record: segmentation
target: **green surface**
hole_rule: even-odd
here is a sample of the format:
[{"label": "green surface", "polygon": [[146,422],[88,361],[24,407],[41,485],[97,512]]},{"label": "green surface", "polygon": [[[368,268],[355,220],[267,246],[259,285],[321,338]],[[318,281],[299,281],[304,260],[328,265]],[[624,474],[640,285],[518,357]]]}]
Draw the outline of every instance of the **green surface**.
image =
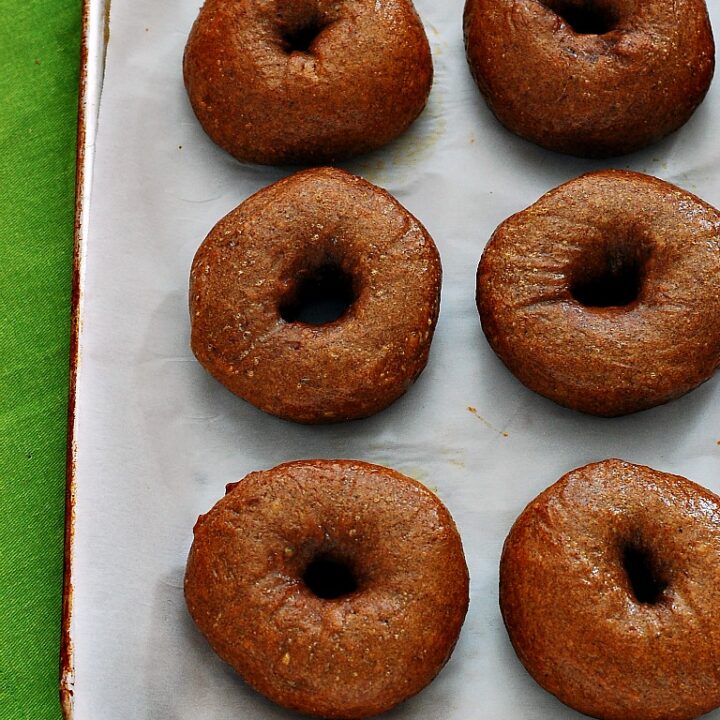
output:
[{"label": "green surface", "polygon": [[76,123],[81,5],[80,0],[0,0],[3,18],[0,27],[0,219],[2,251],[0,266],[0,595],[0,720],[55,720],[61,716],[58,697],[58,663],[62,585],[65,458]]}]

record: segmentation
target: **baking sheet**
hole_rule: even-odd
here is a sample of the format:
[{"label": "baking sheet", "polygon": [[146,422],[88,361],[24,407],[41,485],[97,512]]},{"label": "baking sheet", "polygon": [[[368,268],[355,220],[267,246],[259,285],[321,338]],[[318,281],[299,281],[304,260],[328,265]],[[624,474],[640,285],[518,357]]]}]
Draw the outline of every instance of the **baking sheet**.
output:
[{"label": "baking sheet", "polygon": [[[408,394],[374,418],[328,427],[302,427],[265,415],[227,392],[201,369],[190,354],[187,293],[189,267],[196,248],[216,221],[253,192],[291,171],[240,164],[209,142],[192,114],[182,84],[180,57],[199,3],[128,0],[112,4],[106,71],[99,119],[85,242],[82,253],[80,336],[75,423],[75,523],[71,549],[74,602],[69,628],[74,660],[73,694],[65,710],[77,720],[283,718],[292,716],[248,689],[212,652],[187,617],[182,594],[182,577],[195,519],[223,494],[224,486],[251,471],[301,457],[358,458],[393,467],[433,487],[455,516],[463,539],[471,575],[471,606],[457,649],[443,672],[426,690],[387,717],[580,718],[538,687],[517,662],[503,629],[497,602],[498,562],[503,539],[524,504],[569,469],[612,455],[684,475],[720,493],[720,386],[716,378],[676,403],[613,421],[582,416],[531,393],[510,376],[483,339],[474,303],[475,269],[483,247],[497,224],[554,186],[585,171],[602,167],[629,168],[659,175],[720,206],[720,147],[715,130],[720,124],[720,81],[685,128],[649,150],[602,164],[552,154],[508,134],[490,115],[470,78],[461,43],[462,0],[416,1],[433,48],[436,76],[428,108],[407,134],[385,149],[342,166],[388,189],[427,226],[441,251],[444,273],[441,313],[428,367]],[[720,28],[720,7],[712,2],[713,27]]]}]

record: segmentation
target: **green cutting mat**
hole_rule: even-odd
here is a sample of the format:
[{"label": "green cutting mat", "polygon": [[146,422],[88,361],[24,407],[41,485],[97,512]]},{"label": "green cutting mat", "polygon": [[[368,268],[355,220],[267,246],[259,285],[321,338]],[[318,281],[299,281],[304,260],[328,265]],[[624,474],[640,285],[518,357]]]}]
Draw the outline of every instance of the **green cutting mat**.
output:
[{"label": "green cutting mat", "polygon": [[58,663],[61,604],[70,295],[73,233],[76,116],[81,10],[81,0],[0,0],[0,207],[0,720],[56,720],[61,716],[58,698]]}]

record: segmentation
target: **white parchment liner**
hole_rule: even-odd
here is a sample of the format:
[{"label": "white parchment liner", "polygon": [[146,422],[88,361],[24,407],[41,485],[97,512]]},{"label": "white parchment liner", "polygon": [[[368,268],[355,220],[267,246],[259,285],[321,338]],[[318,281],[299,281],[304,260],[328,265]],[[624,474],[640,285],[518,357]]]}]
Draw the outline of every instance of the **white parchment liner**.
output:
[{"label": "white parchment liner", "polygon": [[[677,402],[623,419],[593,419],[559,407],[525,389],[500,364],[482,337],[474,301],[475,269],[484,245],[499,221],[533,203],[543,192],[585,171],[602,167],[629,168],[658,175],[720,206],[720,81],[684,129],[648,150],[611,162],[591,162],[550,153],[508,134],[487,111],[469,75],[462,43],[462,0],[416,1],[433,47],[436,76],[429,106],[414,127],[392,146],[343,166],[388,189],[427,226],[441,251],[444,273],[441,314],[428,368],[406,396],[372,419],[328,427],[301,427],[267,416],[228,393],[196,364],[188,347],[187,278],[194,251],[216,221],[252,193],[290,171],[239,164],[210,142],[192,115],[182,83],[181,58],[186,36],[198,10],[198,2],[127,0],[112,5],[106,79],[102,96],[85,270],[77,414],[77,493],[74,571],[75,720],[198,720],[287,718],[291,716],[248,689],[212,652],[188,619],[182,595],[182,577],[195,519],[223,494],[225,484],[253,471],[296,458],[331,457],[357,458],[391,466],[433,487],[452,512],[462,534],[472,579],[472,601],[461,639],[448,666],[428,689],[387,716],[394,718],[557,719],[579,717],[537,686],[516,659],[503,629],[497,602],[498,561],[504,536],[526,503],[568,469],[613,455],[684,475],[720,493],[720,386],[717,378]],[[711,0],[714,28],[720,31],[720,7]]]}]

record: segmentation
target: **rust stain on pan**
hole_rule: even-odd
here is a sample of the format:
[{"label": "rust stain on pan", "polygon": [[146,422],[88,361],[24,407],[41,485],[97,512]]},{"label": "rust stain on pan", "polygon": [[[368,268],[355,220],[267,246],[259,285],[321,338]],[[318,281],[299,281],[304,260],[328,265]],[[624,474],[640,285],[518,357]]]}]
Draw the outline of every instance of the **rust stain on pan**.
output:
[{"label": "rust stain on pan", "polygon": [[[76,166],[76,179],[71,307],[70,357],[66,475],[63,601],[59,668],[60,672],[59,683],[60,702],[64,718],[68,720],[73,719],[74,655],[71,633],[71,625],[73,605],[72,560],[75,520],[75,471],[76,449],[75,426],[76,389],[79,354],[80,317],[83,214],[86,198],[84,192],[89,92],[88,81],[88,70],[90,58],[91,5],[98,0],[83,0],[82,8]],[[110,1],[106,0],[105,27]],[[108,47],[104,41],[103,52]],[[105,41],[108,37],[105,29]]]},{"label": "rust stain on pan", "polygon": [[68,410],[68,439],[66,465],[64,570],[62,620],[60,656],[60,699],[63,715],[67,720],[71,720],[73,713],[73,650],[70,629],[73,599],[73,590],[71,576],[71,558],[74,528],[75,470],[75,444],[74,431],[76,382],[78,358],[80,280],[80,235],[83,198],[84,156],[86,130],[85,105],[87,94],[88,37],[89,21],[89,0],[83,0],[81,42],[77,143],[74,242],[71,306],[70,361]]}]

